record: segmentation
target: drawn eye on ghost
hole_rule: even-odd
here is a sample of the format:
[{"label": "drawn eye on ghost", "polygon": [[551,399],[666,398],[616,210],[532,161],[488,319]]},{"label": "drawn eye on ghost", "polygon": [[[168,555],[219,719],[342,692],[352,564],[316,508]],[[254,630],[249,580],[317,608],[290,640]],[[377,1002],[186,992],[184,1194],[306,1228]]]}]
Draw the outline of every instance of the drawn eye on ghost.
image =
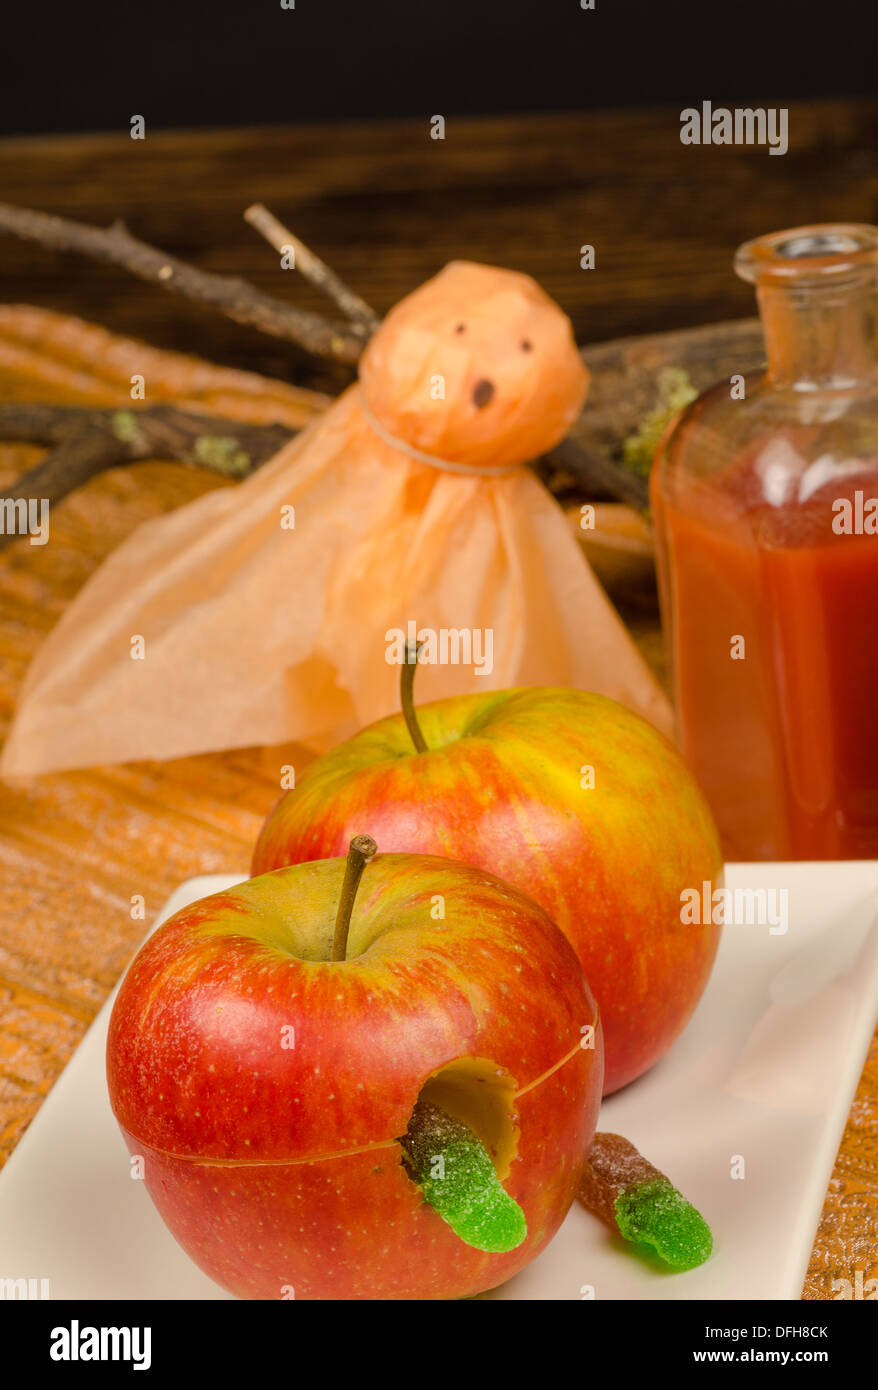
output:
[{"label": "drawn eye on ghost", "polygon": [[[489,378],[483,377],[476,382],[472,392],[472,401],[478,410],[484,409],[494,398],[496,389],[493,381]],[[533,349],[533,343],[527,338],[523,338],[519,345],[522,352],[530,353]],[[465,333],[467,326],[465,322],[461,321],[455,325],[454,332],[458,336]]]}]

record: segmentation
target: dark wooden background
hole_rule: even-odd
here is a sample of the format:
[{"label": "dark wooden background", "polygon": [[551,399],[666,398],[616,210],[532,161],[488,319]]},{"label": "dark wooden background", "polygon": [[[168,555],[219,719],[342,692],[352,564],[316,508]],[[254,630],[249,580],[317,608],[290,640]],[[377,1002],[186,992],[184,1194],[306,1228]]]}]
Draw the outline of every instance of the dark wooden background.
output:
[{"label": "dark wooden background", "polygon": [[[279,267],[278,258],[240,218],[247,204],[260,199],[330,263],[381,313],[454,256],[484,261],[533,273],[571,316],[581,343],[749,315],[754,311],[751,288],[737,281],[730,266],[735,246],[752,235],[809,221],[878,219],[878,101],[795,105],[790,110],[790,153],[779,158],[760,148],[681,146],[679,109],[448,121],[446,141],[431,141],[427,121],[153,134],[139,142],[122,135],[0,141],[0,198],[105,225],[120,215],[141,238],[211,270],[242,274],[267,291],[289,294],[306,307],[326,308],[316,293]],[[105,268],[8,240],[0,241],[0,301],[27,301],[84,315],[125,333],[310,385],[339,385],[340,376],[250,331]],[[579,269],[579,247],[586,242],[596,247],[596,270]]]},{"label": "dark wooden background", "polygon": [[[151,134],[141,143],[122,135],[0,141],[0,198],[104,225],[121,216],[137,235],[205,268],[244,275],[260,287],[314,308],[326,307],[240,219],[249,202],[264,201],[382,313],[451,258],[464,257],[531,272],[572,316],[581,343],[751,315],[752,295],[732,274],[731,257],[740,241],[762,232],[820,220],[878,221],[878,100],[791,106],[789,154],[776,158],[759,148],[683,147],[679,140],[679,109],[449,121],[445,142],[430,141],[427,121]],[[180,880],[200,872],[242,871],[261,815],[276,793],[275,768],[261,764],[258,749],[231,754],[43,779],[26,788],[0,788],[0,1158],[11,1152],[144,930],[126,912],[134,866],[151,915]],[[0,302],[35,304],[82,316],[122,333],[305,385],[336,391],[347,375],[110,269],[4,238],[0,243]],[[51,548],[12,546],[0,564],[0,723],[7,725],[18,685],[41,637],[107,551],[145,517],[179,503],[210,483],[166,466],[152,465],[98,479],[59,508]],[[805,1289],[806,1298],[832,1298],[832,1278],[878,1277],[878,1047],[873,1049],[840,1151]],[[4,481],[34,453],[6,451],[0,461]],[[579,269],[581,244],[596,246],[596,270]]]}]

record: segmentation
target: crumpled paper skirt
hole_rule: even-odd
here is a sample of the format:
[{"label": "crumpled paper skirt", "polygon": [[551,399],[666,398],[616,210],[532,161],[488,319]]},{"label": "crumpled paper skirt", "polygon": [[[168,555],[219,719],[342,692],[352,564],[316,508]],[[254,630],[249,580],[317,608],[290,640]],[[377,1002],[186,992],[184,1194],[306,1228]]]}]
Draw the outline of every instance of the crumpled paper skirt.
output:
[{"label": "crumpled paper skirt", "polygon": [[254,475],[234,488],[221,488],[140,527],[95,572],[48,637],[27,674],[0,769],[5,776],[143,759],[162,759],[241,746],[295,741],[319,750],[399,707],[399,666],[386,660],[394,629],[492,633],[492,669],[478,675],[472,664],[424,665],[417,675],[417,701],[517,685],[569,685],[609,694],[669,732],[670,707],[589,567],[558,506],[527,468],[498,478],[463,478],[414,461],[375,436],[360,411],[355,386]]}]

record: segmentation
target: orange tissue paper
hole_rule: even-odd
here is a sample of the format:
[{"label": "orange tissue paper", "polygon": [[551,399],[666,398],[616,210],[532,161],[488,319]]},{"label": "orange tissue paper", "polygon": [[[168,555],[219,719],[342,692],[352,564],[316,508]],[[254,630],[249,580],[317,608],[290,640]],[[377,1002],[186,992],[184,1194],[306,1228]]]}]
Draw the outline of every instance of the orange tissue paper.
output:
[{"label": "orange tissue paper", "polygon": [[361,358],[358,381],[263,467],[234,488],[221,488],[138,527],[93,574],[48,637],[28,670],[0,771],[16,775],[294,740],[319,750],[397,708],[401,641],[416,634],[424,642],[419,699],[518,685],[566,685],[598,691],[622,702],[668,732],[670,707],[593,573],[556,502],[525,464],[553,447],[568,431],[582,408],[588,381],[567,317],[528,275],[465,262],[454,262],[396,306],[372,336]]}]

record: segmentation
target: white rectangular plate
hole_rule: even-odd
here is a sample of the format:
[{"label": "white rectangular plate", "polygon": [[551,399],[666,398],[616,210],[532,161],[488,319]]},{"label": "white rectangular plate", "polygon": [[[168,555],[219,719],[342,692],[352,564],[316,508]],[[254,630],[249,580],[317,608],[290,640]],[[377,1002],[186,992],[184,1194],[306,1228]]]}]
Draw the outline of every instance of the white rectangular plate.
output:
[{"label": "white rectangular plate", "polygon": [[[708,1218],[716,1242],[709,1262],[685,1274],[664,1273],[641,1259],[577,1205],[550,1246],[528,1268],[487,1298],[540,1300],[617,1299],[798,1299],[829,1177],[878,1011],[878,862],[729,866],[729,887],[789,890],[789,929],[772,935],[767,925],[727,925],[712,979],[691,1023],[661,1064],[604,1104],[599,1127],[626,1134]],[[142,1183],[131,1179],[127,1153],[106,1099],[104,1056],[110,997],[0,1176],[0,1278],[48,1279],[51,1299],[229,1299],[190,1261],[162,1224]],[[173,894],[155,925],[183,906],[242,880],[217,875],[190,879]]]}]

